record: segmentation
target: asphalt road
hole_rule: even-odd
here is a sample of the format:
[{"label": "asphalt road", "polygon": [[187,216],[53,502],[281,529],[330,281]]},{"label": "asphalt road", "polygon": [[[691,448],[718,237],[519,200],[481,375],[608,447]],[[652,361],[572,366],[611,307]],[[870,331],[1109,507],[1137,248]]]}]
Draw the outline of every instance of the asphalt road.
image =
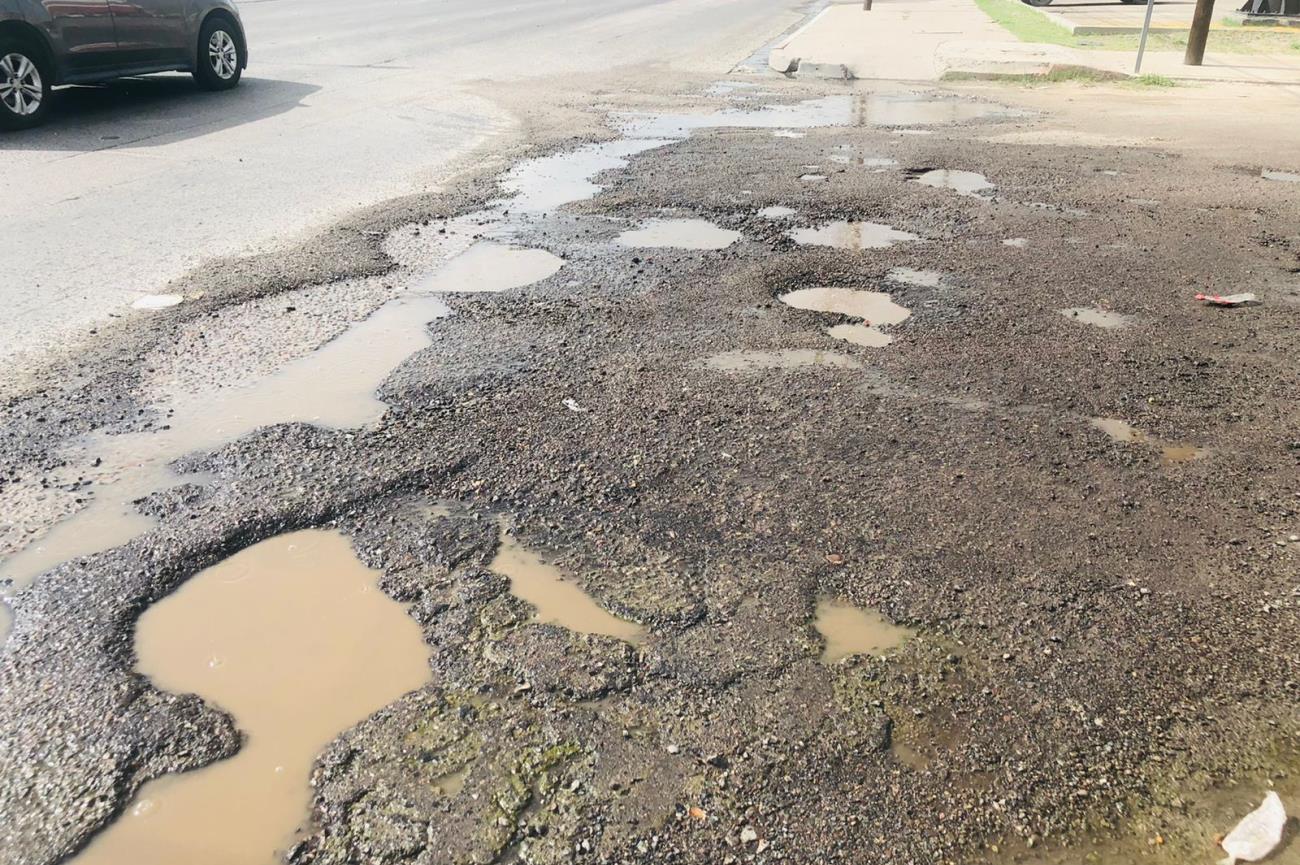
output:
[{"label": "asphalt road", "polygon": [[662,62],[674,68],[723,72],[797,19],[807,0],[369,0],[247,0],[240,5],[251,40],[251,65],[240,89],[223,95],[198,92],[186,76],[160,76],[63,91],[53,122],[41,130],[0,137],[0,180],[6,211],[16,217],[19,242],[0,245],[0,305],[0,361],[27,368],[49,347],[72,342],[100,322],[212,257],[266,250],[333,221],[356,208],[436,186],[453,162],[490,137],[510,133],[514,121],[488,100],[465,91],[467,81],[508,82],[554,74],[607,71],[618,66]]}]

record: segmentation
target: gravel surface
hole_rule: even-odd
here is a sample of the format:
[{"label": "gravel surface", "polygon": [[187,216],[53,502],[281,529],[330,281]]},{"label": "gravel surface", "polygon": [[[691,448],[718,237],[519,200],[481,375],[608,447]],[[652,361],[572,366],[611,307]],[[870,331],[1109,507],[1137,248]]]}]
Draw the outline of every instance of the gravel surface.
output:
[{"label": "gravel surface", "polygon": [[[191,383],[232,365],[242,327],[274,358],[282,303],[312,322],[283,331],[286,354],[326,340],[437,256],[412,237],[482,222],[566,260],[558,274],[522,290],[448,296],[455,314],[430,326],[433,344],[404,363],[379,390],[390,412],[366,430],[273,426],[183,463],[208,478],[143,500],[159,526],[124,547],[59,567],[14,598],[16,628],[0,656],[0,858],[2,865],[57,863],[120,810],[145,779],[208,764],[239,747],[235,721],[195,698],[161,693],[131,671],[134,618],[198,570],[265,537],[311,526],[340,528],[421,626],[433,653],[434,682],[339,736],[314,772],[315,809],[287,858],[294,863],[684,862],[915,863],[1031,860],[1062,844],[1105,842],[1106,861],[1210,861],[1213,831],[1226,831],[1270,785],[1295,796],[1300,542],[1296,377],[1300,217],[1293,190],[1204,157],[1143,148],[1029,147],[1012,138],[1060,121],[1048,113],[981,116],[912,136],[885,125],[827,126],[791,138],[767,128],[704,128],[599,176],[604,192],[546,216],[477,215],[505,163],[484,163],[449,193],[372,212],[285,256],[230,262],[177,289],[198,299],[122,323],[53,368],[47,386],[11,394],[3,410],[1,499],[38,482],[64,444],[92,428],[144,428],[176,375]],[[537,154],[607,137],[600,109],[713,110],[756,98],[699,81],[655,90],[521,88],[508,98]],[[536,623],[491,563],[501,517],[611,611],[648,628],[639,646]],[[815,285],[883,291],[911,312],[885,348],[862,348],[825,333],[855,318],[787,307],[778,295]],[[812,610],[825,597],[875,609],[918,633],[894,653],[824,665]],[[632,249],[614,240],[649,219],[704,219],[743,238],[720,250]],[[796,245],[787,232],[840,220],[880,222],[921,239],[863,251]],[[907,181],[935,168],[979,172],[994,186],[975,197]],[[1257,292],[1263,305],[1226,311],[1196,303],[1205,290]],[[1058,312],[1088,305],[1130,316],[1129,326],[1104,330]],[[858,90],[764,80],[783,103]],[[1152,440],[1114,442],[1090,420],[1120,417]],[[1165,460],[1157,441],[1204,449],[1198,459]],[[898,165],[841,163],[845,151]],[[758,213],[778,205],[796,213],[778,221]],[[223,334],[204,347],[204,315]]]}]

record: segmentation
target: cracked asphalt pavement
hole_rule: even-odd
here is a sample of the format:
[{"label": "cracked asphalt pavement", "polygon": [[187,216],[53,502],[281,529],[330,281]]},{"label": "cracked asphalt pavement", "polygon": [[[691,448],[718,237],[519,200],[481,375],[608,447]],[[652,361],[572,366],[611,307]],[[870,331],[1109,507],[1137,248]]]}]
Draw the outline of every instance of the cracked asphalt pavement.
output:
[{"label": "cracked asphalt pavement", "polygon": [[[178,461],[175,483],[134,503],[153,527],[120,545],[62,564],[10,595],[14,625],[0,658],[0,864],[64,862],[116,818],[148,779],[203,767],[240,749],[239,721],[197,696],[160,692],[134,670],[134,621],[197,572],[265,539],[307,527],[341,531],[424,633],[433,679],[338,737],[312,770],[312,807],[279,855],[294,863],[682,862],[903,863],[1212,861],[1215,840],[1269,788],[1297,795],[1300,433],[1296,408],[1300,251],[1297,185],[1273,181],[1190,119],[1215,92],[1180,94],[1166,105],[1118,86],[909,85],[658,74],[639,69],[598,80],[554,76],[492,96],[523,125],[518,146],[482,157],[442,191],[376,206],[283,253],[220,263],[177,283],[181,306],[124,319],[4,396],[0,484],[11,553],[110,488],[92,482],[104,433],[155,433],[170,425],[166,370],[194,391],[261,380],[352,327],[482,237],[564,259],[553,276],[502,292],[444,293],[452,314],[428,322],[427,342],[378,384],[383,417],[353,428],[277,422]],[[493,565],[504,521],[607,611],[645,628],[633,643],[539,621]],[[813,611],[824,598],[878,611],[914,634],[898,648],[824,664]],[[819,285],[884,294],[911,315],[878,328],[891,342],[871,348],[827,334],[861,317],[792,307],[781,295]],[[625,246],[621,233],[663,219],[703,219],[741,238],[718,249]],[[853,248],[797,243],[796,232],[844,222],[883,225],[913,237],[875,245],[870,228],[835,235]],[[1146,103],[1153,116],[1119,134],[1103,109],[1117,100]],[[1195,301],[1196,292],[1255,291],[1262,304],[1225,310]],[[520,205],[530,191],[573,187],[593,193],[534,211]],[[977,172],[985,182],[962,190],[915,181],[937,170]],[[1122,313],[1121,327],[1100,327],[1070,309]],[[1140,433],[1114,437],[1097,420],[1121,419]]]}]

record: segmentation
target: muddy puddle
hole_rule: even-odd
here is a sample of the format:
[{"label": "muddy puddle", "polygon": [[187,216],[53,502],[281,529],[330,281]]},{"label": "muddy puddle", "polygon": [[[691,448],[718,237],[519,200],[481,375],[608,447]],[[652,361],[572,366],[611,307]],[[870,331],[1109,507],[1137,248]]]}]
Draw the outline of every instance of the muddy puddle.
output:
[{"label": "muddy puddle", "polygon": [[249,387],[192,392],[173,406],[165,428],[121,435],[94,435],[80,444],[73,463],[99,462],[95,468],[81,470],[94,483],[87,488],[90,504],[58,523],[28,547],[0,563],[0,579],[12,580],[4,595],[27,586],[38,575],[63,562],[116,547],[148,531],[155,522],[139,513],[131,502],[170,486],[203,478],[177,476],[167,466],[188,453],[212,449],[264,426],[295,421],[336,428],[357,428],[378,420],[388,407],[374,395],[377,388],[403,360],[431,344],[426,325],[451,313],[437,296],[412,296],[394,299],[332,341]]},{"label": "muddy puddle", "polygon": [[757,212],[760,217],[773,220],[787,219],[796,215],[796,211],[792,208],[783,206],[770,206],[762,208]]},{"label": "muddy puddle", "polygon": [[878,655],[898,647],[915,634],[912,630],[895,624],[876,611],[861,608],[839,601],[823,599],[816,606],[813,625],[826,643],[821,658],[823,663],[830,664],[854,655]]},{"label": "muddy puddle", "polygon": [[1265,170],[1261,172],[1262,178],[1274,181],[1283,182],[1300,183],[1300,173],[1272,170]]},{"label": "muddy puddle", "polygon": [[923,270],[900,266],[892,268],[886,275],[887,280],[896,283],[931,288],[939,287],[944,279],[944,274],[937,271]]},{"label": "muddy puddle", "polygon": [[867,291],[849,288],[823,286],[800,289],[780,295],[780,299],[786,304],[799,309],[822,312],[836,313],[861,318],[872,324],[895,324],[905,320],[911,315],[909,310],[893,301],[889,293]]},{"label": "muddy puddle", "polygon": [[935,188],[950,190],[967,197],[985,197],[996,188],[984,175],[976,172],[962,170],[934,169],[919,174],[911,178],[911,182]]},{"label": "muddy puddle", "polygon": [[1114,441],[1126,444],[1144,444],[1158,448],[1162,465],[1171,466],[1203,459],[1211,454],[1209,449],[1183,443],[1164,442],[1118,418],[1094,417],[1089,420],[1090,425],[1104,433]]},{"label": "muddy puddle", "polygon": [[163,777],[147,784],[122,815],[71,862],[85,865],[274,865],[310,816],[309,775],[314,759],[336,735],[431,679],[427,651],[417,624],[376,586],[379,575],[360,564],[346,538],[333,532],[305,531],[266,540],[201,573],[144,613],[135,629],[138,670],[158,688],[175,693],[195,693],[231,714],[246,740],[236,756],[200,771]]},{"label": "muddy puddle", "polygon": [[836,352],[807,349],[789,349],[773,351],[741,350],[720,353],[707,358],[702,364],[707,368],[724,372],[746,373],[767,370],[785,370],[815,367],[832,367],[850,369],[860,369],[861,365],[857,360]]},{"label": "muddy puddle", "polygon": [[621,245],[636,248],[673,248],[703,250],[723,249],[743,238],[740,232],[721,228],[706,220],[700,219],[655,219],[646,221],[640,228],[624,232],[618,236],[616,242]]},{"label": "muddy puddle", "polygon": [[498,292],[535,283],[550,277],[562,268],[565,261],[549,252],[539,249],[519,249],[492,241],[479,241],[413,285],[414,291],[438,293],[475,292]]},{"label": "muddy puddle", "polygon": [[501,186],[513,196],[504,204],[510,211],[536,215],[553,211],[564,205],[592,198],[604,188],[592,179],[603,171],[626,167],[631,156],[672,143],[669,137],[650,138],[641,136],[584,146],[550,156],[528,160],[517,165],[505,174]]},{"label": "muddy puddle", "polygon": [[615,616],[602,607],[575,581],[531,551],[522,546],[506,521],[500,520],[499,525],[501,531],[498,551],[488,569],[509,578],[512,594],[536,608],[535,621],[557,625],[578,633],[610,636],[635,644],[645,639],[645,629],[640,625]]},{"label": "muddy puddle", "polygon": [[1092,307],[1076,307],[1058,310],[1060,314],[1079,322],[1105,329],[1118,329],[1130,326],[1136,323],[1135,317],[1109,310]]},{"label": "muddy puddle", "polygon": [[825,246],[851,250],[859,250],[887,248],[897,243],[920,240],[918,236],[880,223],[864,222],[836,221],[819,227],[795,229],[786,234],[797,243],[803,245]]}]

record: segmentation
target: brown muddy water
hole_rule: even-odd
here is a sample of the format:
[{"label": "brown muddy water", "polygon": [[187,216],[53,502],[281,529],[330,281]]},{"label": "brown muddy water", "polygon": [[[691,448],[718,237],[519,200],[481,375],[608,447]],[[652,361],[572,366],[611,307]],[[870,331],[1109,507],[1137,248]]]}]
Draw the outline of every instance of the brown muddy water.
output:
[{"label": "brown muddy water", "polygon": [[29,584],[36,576],[63,562],[121,545],[150,529],[154,520],[139,514],[130,502],[171,485],[201,478],[176,476],[167,465],[187,453],[212,449],[263,426],[296,421],[337,428],[359,427],[378,420],[387,408],[374,391],[403,360],[430,344],[426,324],[451,312],[437,296],[411,296],[393,300],[316,351],[291,363],[251,387],[194,392],[173,406],[168,428],[114,436],[97,434],[79,445],[82,461],[92,456],[101,461],[91,476],[95,496],[89,505],[57,524],[36,542],[0,563],[0,576],[13,581],[8,594]]},{"label": "brown muddy water", "polygon": [[824,246],[853,250],[878,249],[887,248],[899,242],[920,240],[919,236],[886,225],[872,222],[835,221],[818,227],[794,229],[786,234],[798,244]]},{"label": "brown muddy water", "polygon": [[1161,465],[1172,466],[1198,460],[1209,456],[1211,450],[1190,444],[1163,442],[1122,420],[1114,418],[1095,417],[1088,420],[1091,425],[1105,433],[1114,441],[1129,444],[1150,444],[1160,449]]},{"label": "brown muddy water", "polygon": [[827,329],[827,335],[864,347],[877,348],[889,345],[894,339],[888,334],[878,329],[878,325],[898,324],[911,316],[910,310],[894,302],[888,293],[836,287],[813,287],[782,294],[779,299],[793,308],[822,312],[838,313],[864,319],[862,324],[838,324]]},{"label": "brown muddy water", "polygon": [[441,293],[498,292],[535,283],[550,277],[561,269],[564,263],[562,259],[545,250],[513,248],[493,241],[480,241],[450,260],[413,286],[416,291]]},{"label": "brown muddy water", "polygon": [[417,624],[377,587],[378,574],[359,563],[347,538],[329,531],[303,531],[266,540],[199,574],[143,614],[136,628],[137,669],[156,687],[176,693],[195,693],[231,714],[245,737],[243,748],[231,759],[192,773],[166,776],[146,784],[120,817],[72,861],[78,865],[274,865],[309,817],[309,774],[315,758],[335,736],[431,678],[428,653]]},{"label": "brown muddy water", "polygon": [[898,647],[915,634],[913,630],[896,625],[876,611],[861,608],[839,601],[823,599],[817,603],[813,624],[824,640],[825,646],[821,658],[823,663],[830,664],[854,655],[877,655]]},{"label": "brown muddy water", "polygon": [[936,188],[952,190],[963,196],[974,197],[982,197],[996,188],[982,173],[960,170],[936,169],[922,173],[910,180],[915,183]]},{"label": "brown muddy water", "polygon": [[647,221],[639,228],[623,232],[615,241],[622,246],[637,248],[672,248],[706,250],[723,249],[743,238],[740,232],[721,228],[706,220],[700,219],[656,219]]},{"label": "brown muddy water", "polygon": [[534,618],[537,622],[555,624],[578,633],[611,636],[636,645],[645,638],[645,629],[640,625],[615,616],[605,609],[576,582],[520,544],[506,520],[499,520],[501,531],[499,549],[488,569],[509,578],[512,594],[533,606],[536,611]]}]

